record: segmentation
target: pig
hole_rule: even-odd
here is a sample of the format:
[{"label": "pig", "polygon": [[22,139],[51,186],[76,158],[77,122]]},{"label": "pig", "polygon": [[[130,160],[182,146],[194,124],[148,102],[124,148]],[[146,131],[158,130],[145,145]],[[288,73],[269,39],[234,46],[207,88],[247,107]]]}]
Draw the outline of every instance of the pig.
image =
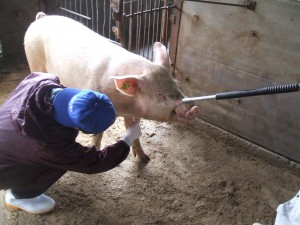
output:
[{"label": "pig", "polygon": [[[31,72],[42,72],[51,73],[57,75],[64,86],[83,89],[88,89],[104,93],[109,97],[115,108],[117,116],[124,117],[125,127],[127,128],[134,120],[145,119],[166,122],[178,122],[189,123],[195,119],[198,113],[198,107],[190,104],[182,104],[181,100],[186,96],[178,89],[177,84],[170,72],[170,68],[169,57],[165,46],[158,42],[154,43],[153,49],[154,55],[154,60],[153,62],[137,54],[130,52],[93,31],[75,20],[62,16],[46,15],[42,13],[38,13],[35,21],[30,24],[25,34],[24,41],[24,46],[27,59]],[[133,142],[132,148],[133,154],[139,158],[142,162],[147,162],[151,159],[143,150],[139,138]],[[100,134],[92,141],[96,146],[100,146],[101,142],[102,134]]]}]

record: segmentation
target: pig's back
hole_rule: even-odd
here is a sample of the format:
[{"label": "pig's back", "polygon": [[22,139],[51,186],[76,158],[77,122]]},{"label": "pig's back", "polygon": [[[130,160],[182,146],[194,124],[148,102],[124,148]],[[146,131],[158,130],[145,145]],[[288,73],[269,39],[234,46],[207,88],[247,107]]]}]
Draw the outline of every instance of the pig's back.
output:
[{"label": "pig's back", "polygon": [[112,64],[121,56],[125,57],[129,54],[127,50],[121,48],[107,39],[99,35],[80,23],[66,17],[58,16],[47,16],[33,22],[28,29],[25,35],[24,42],[26,55],[28,60],[31,71],[38,71],[51,73],[58,75],[64,85],[72,87],[85,88],[89,88],[89,84],[95,81],[95,69],[99,77],[106,72],[108,64]]},{"label": "pig's back", "polygon": [[83,46],[89,42],[97,42],[102,41],[108,44],[112,44],[109,40],[99,35],[82,24],[69,18],[61,16],[45,16],[33,22],[29,27],[25,35],[24,44],[31,44],[32,41],[39,41],[45,44],[49,43],[52,44],[57,44],[62,43],[67,46],[72,46],[73,42]]}]

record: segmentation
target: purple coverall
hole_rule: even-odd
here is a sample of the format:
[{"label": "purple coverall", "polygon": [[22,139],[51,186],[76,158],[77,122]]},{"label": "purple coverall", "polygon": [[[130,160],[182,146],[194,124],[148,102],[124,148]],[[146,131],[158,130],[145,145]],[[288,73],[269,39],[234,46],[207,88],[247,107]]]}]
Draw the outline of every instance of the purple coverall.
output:
[{"label": "purple coverall", "polygon": [[11,189],[16,198],[33,198],[43,193],[61,177],[68,171],[72,171],[89,174],[93,174],[107,171],[115,167],[127,158],[130,148],[125,142],[121,140],[100,150],[94,146],[90,147],[83,146],[75,141],[78,134],[77,130],[73,128],[62,126],[54,120],[52,113],[53,108],[49,94],[52,88],[64,88],[57,77],[53,75],[44,73],[32,73],[25,78],[17,87],[5,103],[0,108],[0,189]]}]

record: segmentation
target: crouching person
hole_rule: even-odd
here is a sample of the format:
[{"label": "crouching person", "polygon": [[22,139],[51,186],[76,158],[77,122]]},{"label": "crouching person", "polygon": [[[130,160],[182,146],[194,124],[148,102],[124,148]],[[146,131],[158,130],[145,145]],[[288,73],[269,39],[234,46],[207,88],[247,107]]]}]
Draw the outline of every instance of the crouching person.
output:
[{"label": "crouching person", "polygon": [[6,206],[13,209],[21,209],[30,213],[41,214],[52,211],[55,205],[55,201],[43,193],[68,171],[72,171],[89,174],[104,172],[114,168],[127,158],[132,142],[142,134],[138,122],[131,125],[121,139],[115,143],[107,146],[101,150],[94,146],[90,147],[83,146],[75,141],[79,131],[90,134],[95,134],[105,131],[114,123],[116,115],[113,105],[108,97],[104,94],[88,90],[82,90],[63,87],[55,75],[43,73],[32,73],[25,78],[16,88],[8,99],[0,108],[0,190],[7,190],[5,197]]}]

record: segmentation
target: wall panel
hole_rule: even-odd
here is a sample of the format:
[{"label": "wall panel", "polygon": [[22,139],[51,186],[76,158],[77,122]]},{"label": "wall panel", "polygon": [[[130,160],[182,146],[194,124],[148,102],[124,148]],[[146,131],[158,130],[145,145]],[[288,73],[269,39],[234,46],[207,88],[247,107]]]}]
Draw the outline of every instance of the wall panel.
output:
[{"label": "wall panel", "polygon": [[[243,8],[195,2],[191,1],[184,1],[181,19],[175,67],[175,76],[181,83],[181,89],[190,96],[200,96],[229,91],[253,89],[273,85],[300,82],[300,1],[265,0],[257,2],[256,11],[247,10]],[[200,108],[200,118],[238,135],[257,144],[294,160],[300,162],[300,92],[294,93],[216,101],[197,102]],[[225,1],[242,5],[243,1]]]}]

